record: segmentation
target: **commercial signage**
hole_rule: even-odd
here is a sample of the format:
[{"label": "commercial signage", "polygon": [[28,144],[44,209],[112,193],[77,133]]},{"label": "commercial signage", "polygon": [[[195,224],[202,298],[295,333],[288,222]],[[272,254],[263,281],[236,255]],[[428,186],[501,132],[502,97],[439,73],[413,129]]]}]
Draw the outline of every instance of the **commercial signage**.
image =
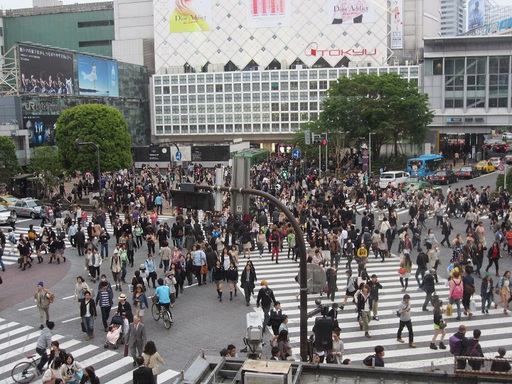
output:
[{"label": "commercial signage", "polygon": [[327,16],[327,23],[332,25],[347,24],[372,23],[376,21],[376,14],[375,5],[372,0],[327,0],[326,10]]},{"label": "commercial signage", "polygon": [[170,15],[169,20],[171,33],[197,32],[212,31],[212,0],[169,0],[170,10]]},{"label": "commercial signage", "polygon": [[75,89],[73,71],[73,54],[56,50],[21,44],[18,47],[20,75],[20,93],[51,94],[75,94]]},{"label": "commercial signage", "polygon": [[29,116],[23,117],[23,128],[28,130],[29,134],[29,146],[32,148],[45,145],[55,145],[55,128],[56,122],[59,116],[45,115],[39,116]]},{"label": "commercial signage", "polygon": [[291,0],[246,0],[246,28],[262,28],[283,27],[287,27],[291,26],[291,10],[292,4]]},{"label": "commercial signage", "polygon": [[359,48],[355,49],[351,48],[347,49],[331,48],[319,48],[318,43],[314,42],[308,45],[305,50],[305,56],[324,57],[332,57],[355,56],[373,56],[377,54],[377,49],[373,49]]},{"label": "commercial signage", "polygon": [[403,0],[391,0],[390,16],[391,36],[391,49],[403,49]]},{"label": "commercial signage", "polygon": [[485,1],[479,0],[469,0],[467,4],[467,30],[469,30],[481,27],[484,25],[485,11]]},{"label": "commercial signage", "polygon": [[77,54],[79,94],[85,96],[119,97],[118,78],[118,67],[117,62],[98,58],[80,55]]}]

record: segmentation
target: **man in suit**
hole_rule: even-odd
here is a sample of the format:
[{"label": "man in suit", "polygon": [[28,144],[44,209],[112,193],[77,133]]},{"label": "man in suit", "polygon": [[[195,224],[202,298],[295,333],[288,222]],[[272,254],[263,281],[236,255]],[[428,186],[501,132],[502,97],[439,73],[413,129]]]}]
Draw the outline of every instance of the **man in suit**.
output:
[{"label": "man in suit", "polygon": [[446,245],[443,243],[447,242],[446,246],[450,247],[451,245],[449,237],[453,229],[453,227],[448,216],[445,216],[445,218],[444,222],[442,226],[442,233],[444,236],[443,240],[439,243],[442,245]]},{"label": "man in suit", "polygon": [[126,341],[130,349],[130,353],[133,358],[133,366],[137,365],[136,364],[136,360],[137,356],[142,356],[143,348],[146,343],[146,339],[147,339],[145,327],[140,321],[140,319],[138,316],[134,316],[133,323],[130,324],[127,336]]},{"label": "man in suit", "polygon": [[153,374],[152,369],[144,365],[144,359],[141,355],[136,358],[136,362],[139,367],[133,371],[133,384],[156,384]]}]

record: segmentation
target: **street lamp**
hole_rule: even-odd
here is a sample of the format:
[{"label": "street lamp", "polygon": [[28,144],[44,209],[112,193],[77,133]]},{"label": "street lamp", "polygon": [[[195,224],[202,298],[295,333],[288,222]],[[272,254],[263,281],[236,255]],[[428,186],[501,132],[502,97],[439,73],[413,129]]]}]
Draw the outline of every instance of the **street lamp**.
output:
[{"label": "street lamp", "polygon": [[97,158],[98,179],[99,195],[100,201],[100,203],[102,199],[101,182],[101,178],[100,157],[100,149],[99,145],[93,142],[84,142],[82,139],[78,138],[75,141],[75,145],[78,149],[82,146],[88,145],[92,145],[96,148]]},{"label": "street lamp", "polygon": [[369,165],[368,180],[370,180],[371,174],[371,157],[372,153],[371,136],[375,133],[369,132],[369,146],[368,159]]}]

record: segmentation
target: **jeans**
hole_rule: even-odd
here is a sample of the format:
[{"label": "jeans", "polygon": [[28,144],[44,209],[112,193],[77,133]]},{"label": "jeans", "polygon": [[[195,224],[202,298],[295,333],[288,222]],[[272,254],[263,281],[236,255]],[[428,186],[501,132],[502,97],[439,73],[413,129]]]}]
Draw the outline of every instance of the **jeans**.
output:
[{"label": "jeans", "polygon": [[88,336],[92,336],[94,332],[94,317],[92,316],[87,316],[89,317],[84,316],[82,319],[82,321],[86,330],[86,332]]},{"label": "jeans", "polygon": [[[108,258],[108,243],[100,243],[100,255],[102,259],[107,258]],[[105,254],[105,257],[104,256]]]},{"label": "jeans", "polygon": [[495,258],[497,259],[489,259],[489,263],[487,267],[486,266],[486,271],[487,273],[489,269],[492,265],[493,264],[495,265],[496,273],[497,276],[499,273],[499,259]]},{"label": "jeans", "polygon": [[457,299],[451,298],[449,301],[450,305],[451,304],[455,303],[457,306],[457,319],[459,319],[460,321],[461,315],[461,299]]},{"label": "jeans", "polygon": [[489,310],[492,300],[492,292],[488,292],[490,293],[485,293],[482,297],[482,310]]},{"label": "jeans", "polygon": [[48,361],[48,357],[47,350],[45,349],[40,348],[36,348],[36,352],[41,356],[40,362],[37,365],[37,369],[41,372],[44,366]]},{"label": "jeans", "polygon": [[405,328],[403,327],[407,327],[409,336],[409,343],[413,343],[414,339],[413,331],[412,326],[412,322],[411,320],[407,321],[404,321],[400,320],[399,328],[397,334],[397,339],[401,339],[403,329]]},{"label": "jeans", "polygon": [[418,265],[418,267],[415,274],[415,278],[417,282],[419,288],[421,285],[421,283],[418,277],[421,273],[421,279],[423,280],[426,270],[427,269],[420,268]]}]

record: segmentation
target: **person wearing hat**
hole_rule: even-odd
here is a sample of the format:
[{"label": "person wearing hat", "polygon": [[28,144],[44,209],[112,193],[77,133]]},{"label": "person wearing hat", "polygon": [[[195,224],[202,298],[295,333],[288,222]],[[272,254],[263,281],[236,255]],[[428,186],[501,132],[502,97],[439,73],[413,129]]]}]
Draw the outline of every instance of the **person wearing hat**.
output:
[{"label": "person wearing hat", "polygon": [[492,277],[490,273],[486,272],[485,276],[482,280],[481,285],[481,289],[480,293],[482,301],[481,310],[482,308],[482,313],[488,314],[491,303],[493,298],[493,294],[494,286]]},{"label": "person wearing hat", "polygon": [[432,300],[432,295],[434,294],[435,290],[435,278],[436,270],[432,267],[429,272],[430,273],[425,274],[423,278],[423,280],[421,284],[421,288],[426,294],[425,300],[423,304],[422,310],[424,311],[428,311],[427,307],[430,302],[433,306],[435,304]]},{"label": "person wearing hat", "polygon": [[129,323],[133,322],[133,314],[132,310],[131,305],[126,299],[127,299],[126,295],[124,293],[119,296],[119,301],[117,310],[116,315],[121,315],[123,318],[127,318]]},{"label": "person wearing hat", "polygon": [[39,311],[40,323],[40,329],[44,329],[44,317],[47,323],[50,319],[49,310],[51,302],[50,297],[51,293],[45,289],[42,281],[39,281],[37,287],[37,289],[34,295],[34,298],[36,302],[36,305]]},{"label": "person wearing hat", "polygon": [[410,311],[411,311],[410,302],[410,295],[405,294],[402,301],[400,302],[399,307],[397,312],[400,316],[399,328],[397,334],[397,341],[404,344],[404,341],[401,336],[402,336],[403,327],[407,327],[409,336],[409,347],[414,348],[417,346],[414,342],[414,337],[411,318]]},{"label": "person wearing hat", "polygon": [[269,318],[269,312],[272,304],[276,301],[274,295],[273,291],[268,287],[268,282],[265,280],[261,280],[261,287],[258,293],[257,300],[257,306],[259,309],[260,303],[262,308],[264,317],[263,322],[263,333],[265,333]]}]

